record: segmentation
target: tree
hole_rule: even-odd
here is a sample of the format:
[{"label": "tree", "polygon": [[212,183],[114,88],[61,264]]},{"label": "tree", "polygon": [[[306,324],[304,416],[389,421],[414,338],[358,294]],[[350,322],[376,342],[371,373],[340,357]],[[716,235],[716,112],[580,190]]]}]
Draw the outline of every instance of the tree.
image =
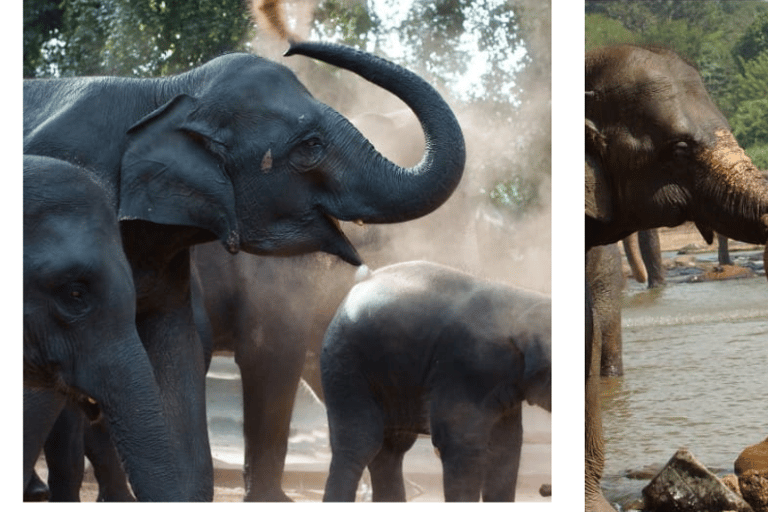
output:
[{"label": "tree", "polygon": [[[240,0],[198,0],[192,3],[170,0],[62,0],[54,10],[49,2],[38,0],[25,0],[25,40],[30,39],[30,50],[25,52],[25,76],[113,74],[141,76],[153,76],[184,71],[226,51],[244,50],[252,29],[247,4]],[[49,22],[40,23],[41,18]]]}]

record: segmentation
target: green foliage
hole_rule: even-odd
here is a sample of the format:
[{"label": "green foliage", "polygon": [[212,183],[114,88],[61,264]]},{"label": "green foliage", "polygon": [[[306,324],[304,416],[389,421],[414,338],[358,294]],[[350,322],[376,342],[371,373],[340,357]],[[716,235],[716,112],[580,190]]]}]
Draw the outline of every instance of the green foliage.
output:
[{"label": "green foliage", "polygon": [[768,144],[763,144],[750,147],[745,149],[746,153],[749,155],[756,167],[764,171],[768,170]]},{"label": "green foliage", "polygon": [[639,36],[626,29],[620,21],[609,18],[604,13],[592,13],[585,16],[585,50],[588,51],[595,48],[622,43],[635,43],[639,41]]},{"label": "green foliage", "polygon": [[240,0],[201,0],[190,2],[167,0],[63,0],[58,5],[61,17],[49,25],[35,25],[31,15],[29,24],[25,15],[25,39],[44,41],[36,59],[33,53],[25,54],[25,76],[113,74],[141,76],[153,76],[184,71],[226,51],[242,50],[251,28],[247,4]]},{"label": "green foliage", "polygon": [[728,119],[741,144],[748,145],[762,137],[768,120],[760,103],[751,102],[768,97],[768,58],[765,50],[768,46],[768,1],[716,1],[684,2],[669,0],[652,0],[640,2],[586,0],[586,28],[587,49],[604,44],[631,43],[664,46],[674,50],[696,66],[712,98]]},{"label": "green foliage", "polygon": [[739,103],[755,99],[768,98],[768,50],[765,50],[749,61],[742,61],[743,72],[737,76],[732,91],[733,98],[735,102]]},{"label": "green foliage", "polygon": [[768,145],[768,123],[765,122],[768,117],[768,95],[761,98],[742,102],[735,113],[730,120],[732,129],[734,135],[742,147],[748,147],[760,145]]},{"label": "green foliage", "polygon": [[349,45],[361,48],[365,48],[369,39],[375,34],[379,21],[374,13],[368,11],[362,3],[354,3],[350,4],[341,0],[324,0],[318,4],[315,12],[315,28],[323,34],[326,38],[344,42]]},{"label": "green foliage", "polygon": [[767,51],[768,51],[768,13],[761,13],[753,22],[735,44],[733,48],[733,53],[739,65],[739,71],[743,73],[742,63],[750,60]]},{"label": "green foliage", "polygon": [[541,200],[538,191],[539,185],[538,181],[515,174],[508,179],[496,184],[490,192],[489,197],[494,204],[504,210],[517,215],[523,214],[530,211],[536,207],[541,205]]},{"label": "green foliage", "polygon": [[61,24],[63,12],[59,5],[59,0],[24,0],[23,9],[23,53],[23,77],[34,77],[36,68],[46,65],[42,53],[44,43],[49,40]]}]

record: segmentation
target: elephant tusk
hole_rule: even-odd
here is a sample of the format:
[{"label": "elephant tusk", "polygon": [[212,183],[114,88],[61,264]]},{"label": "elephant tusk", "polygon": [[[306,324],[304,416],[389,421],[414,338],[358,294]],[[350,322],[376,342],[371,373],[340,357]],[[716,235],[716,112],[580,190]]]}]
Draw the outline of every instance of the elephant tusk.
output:
[{"label": "elephant tusk", "polygon": [[261,168],[262,172],[266,173],[270,171],[272,169],[272,165],[273,161],[271,153],[271,149],[269,149],[265,154],[262,160],[261,164]]}]

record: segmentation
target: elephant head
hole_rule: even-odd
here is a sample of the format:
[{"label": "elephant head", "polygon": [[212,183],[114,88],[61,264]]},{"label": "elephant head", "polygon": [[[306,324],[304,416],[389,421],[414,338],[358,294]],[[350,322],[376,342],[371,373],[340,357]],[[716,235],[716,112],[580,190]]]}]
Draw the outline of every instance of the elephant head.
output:
[{"label": "elephant head", "polygon": [[739,240],[754,243],[764,243],[768,237],[768,187],[751,161],[735,140],[725,119],[709,97],[697,70],[670,51],[625,45],[594,50],[586,55],[586,195],[585,202],[587,247],[615,242],[635,231],[693,221],[707,241],[711,244],[714,231]]},{"label": "elephant head", "polygon": [[114,203],[86,171],[64,162],[45,157],[24,156],[24,277],[23,338],[25,399],[25,432],[24,479],[26,484],[45,438],[66,397],[85,403],[95,402],[105,416],[136,495],[141,500],[178,499],[179,477],[153,371],[135,327],[135,292],[130,268],[122,250]]},{"label": "elephant head", "polygon": [[120,218],[199,227],[212,232],[233,253],[241,249],[251,253],[288,255],[320,250],[339,256],[349,263],[360,264],[359,256],[338,226],[338,220],[378,223],[400,222],[423,216],[441,205],[455,189],[463,172],[465,153],[462,132],[451,110],[436,91],[418,76],[377,57],[342,46],[295,42],[286,55],[303,54],[352,71],[397,95],[415,112],[425,132],[426,150],[421,162],[412,168],[402,168],[385,159],[343,116],[314,98],[287,67],[246,54],[224,55],[197,69],[163,82],[163,93],[173,97],[130,128],[120,169]]}]

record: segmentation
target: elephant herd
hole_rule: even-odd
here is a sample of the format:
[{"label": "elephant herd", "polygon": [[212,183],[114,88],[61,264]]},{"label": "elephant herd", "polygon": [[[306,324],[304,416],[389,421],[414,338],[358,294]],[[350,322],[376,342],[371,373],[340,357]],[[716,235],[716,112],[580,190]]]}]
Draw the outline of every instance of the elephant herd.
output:
[{"label": "elephant herd", "polygon": [[[419,76],[371,55],[337,45],[293,42],[288,54],[305,55],[354,72],[401,98],[421,122],[427,147],[419,163],[405,169],[385,159],[346,118],[316,100],[286,67],[251,55],[229,54],[178,76],[157,79],[85,78],[24,81],[24,487],[35,485],[34,463],[45,447],[51,491],[76,500],[84,452],[96,462],[103,499],[126,499],[127,485],[140,501],[211,501],[213,496],[213,469],[205,415],[205,374],[214,350],[233,349],[244,382],[246,500],[285,500],[281,484],[293,398],[311,339],[322,339],[319,382],[328,412],[332,457],[324,500],[352,500],[363,468],[370,469],[374,501],[404,501],[402,459],[418,434],[430,434],[441,459],[446,500],[514,501],[522,438],[521,402],[551,410],[551,300],[544,296],[426,262],[398,263],[337,285],[296,294],[305,302],[283,301],[279,290],[307,285],[279,269],[289,260],[248,255],[290,256],[322,251],[356,267],[362,259],[338,222],[399,223],[427,215],[442,205],[458,186],[465,166],[464,138],[456,118],[439,94]],[[732,136],[725,119],[711,101],[696,70],[669,50],[624,45],[596,50],[586,55],[585,112],[585,243],[587,259],[635,232],[692,221],[709,243],[715,234],[762,245],[768,238],[768,185]],[[599,306],[601,298],[588,281],[585,285],[585,510],[613,510],[599,489],[604,457],[599,397],[603,334],[610,329]],[[289,321],[310,311],[322,313],[306,325]]]},{"label": "elephant herd", "polygon": [[[399,97],[415,113],[423,129],[426,149],[418,165],[405,169],[385,159],[343,116],[316,100],[286,67],[248,54],[224,55],[186,73],[157,80],[101,77],[24,81],[24,494],[40,484],[33,466],[45,448],[52,499],[78,499],[84,452],[93,461],[103,500],[136,498],[141,501],[210,501],[213,496],[213,469],[206,422],[204,379],[213,352],[237,342],[236,359],[242,370],[247,406],[258,410],[245,421],[247,500],[286,500],[280,486],[291,409],[309,333],[288,328],[292,306],[269,298],[269,290],[292,285],[269,268],[281,258],[261,258],[258,281],[237,281],[239,252],[280,257],[323,251],[355,266],[363,262],[338,222],[397,223],[424,216],[442,205],[457,187],[465,165],[464,137],[455,116],[436,90],[415,74],[374,56],[342,46],[293,42],[287,54],[305,55],[354,72]],[[446,468],[467,470],[461,455],[474,457],[490,439],[511,435],[518,445],[492,461],[478,461],[478,466],[503,460],[510,468],[503,481],[516,478],[521,438],[520,409],[523,400],[549,408],[550,343],[549,298],[424,262],[412,264],[426,301],[453,321],[447,335],[434,323],[435,339],[412,354],[413,369],[434,367],[434,373],[411,372],[408,391],[420,389],[424,410],[453,404],[475,408],[470,418],[434,417],[434,423],[385,423],[354,434],[367,440],[379,430],[412,428],[412,436],[431,431],[441,447]],[[463,478],[445,481],[446,497],[457,499],[512,499],[515,489],[487,494],[502,482],[490,478],[467,491]],[[417,341],[435,319],[423,314],[400,334]],[[468,305],[487,309],[486,324],[477,329],[476,312],[455,309],[461,294]],[[258,321],[262,343],[236,330]],[[406,310],[417,306],[405,290],[392,295]],[[263,296],[256,314],[240,293]],[[334,404],[362,388],[326,394]],[[485,442],[472,428],[478,420],[488,423]],[[443,383],[465,374],[464,384],[447,391]],[[432,289],[450,281],[456,285],[437,298]],[[387,282],[386,269],[378,269],[369,281]],[[276,395],[273,409],[259,400],[267,392]],[[378,489],[376,495],[395,500],[400,494]],[[382,336],[380,348],[403,346]],[[340,364],[332,360],[322,365],[324,375]],[[378,442],[389,458],[389,435]],[[448,366],[443,356],[454,353],[456,363]],[[457,340],[478,348],[469,354]],[[375,467],[384,455],[363,462]],[[392,460],[409,448],[403,443]],[[282,318],[270,327],[265,318]],[[463,389],[464,401],[451,395]],[[476,443],[462,439],[469,431]]]}]

